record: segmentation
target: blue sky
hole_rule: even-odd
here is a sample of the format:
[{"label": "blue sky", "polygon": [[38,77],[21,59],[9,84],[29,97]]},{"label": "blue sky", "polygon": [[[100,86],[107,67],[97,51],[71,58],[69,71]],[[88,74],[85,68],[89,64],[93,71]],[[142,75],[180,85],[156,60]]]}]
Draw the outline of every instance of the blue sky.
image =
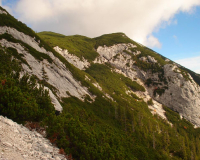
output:
[{"label": "blue sky", "polygon": [[172,59],[176,60],[180,58],[179,54],[180,54],[182,58],[187,58],[192,56],[196,56],[200,55],[200,7],[197,7],[194,13],[190,14],[186,13],[181,13],[177,14],[174,18],[176,20],[176,24],[173,24],[164,28],[165,29],[160,29],[158,33],[153,34],[159,39],[162,44],[162,48],[153,48],[158,52],[162,52],[162,54]]},{"label": "blue sky", "polygon": [[[175,15],[174,19],[175,19],[177,23],[168,26],[163,29],[161,29],[156,33],[154,33],[155,37],[157,37],[162,44],[162,48],[157,48],[155,47],[152,49],[170,59],[179,63],[181,63],[187,67],[192,69],[195,70],[200,73],[200,7],[196,7],[196,8],[193,13],[184,13],[182,12],[176,15]],[[198,58],[198,62],[196,62],[197,60]],[[199,64],[194,64],[197,63]]]},{"label": "blue sky", "polygon": [[109,33],[118,32],[124,32],[129,37],[151,48],[166,57],[196,72],[200,73],[200,17],[200,0],[150,0],[143,0],[139,1],[135,0],[84,0],[33,0],[0,0],[0,5],[7,9],[16,18],[25,23],[34,30],[38,32],[46,30],[61,33],[67,35],[71,35],[78,34],[90,37],[94,37]]}]

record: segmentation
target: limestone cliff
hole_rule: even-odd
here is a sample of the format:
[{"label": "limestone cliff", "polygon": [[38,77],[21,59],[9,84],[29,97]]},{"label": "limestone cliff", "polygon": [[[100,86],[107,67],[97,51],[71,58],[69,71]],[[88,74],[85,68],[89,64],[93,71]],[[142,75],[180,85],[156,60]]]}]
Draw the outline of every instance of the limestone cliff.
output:
[{"label": "limestone cliff", "polygon": [[136,48],[136,52],[130,52],[131,54],[136,55],[140,54],[141,52],[137,50],[137,47],[131,44],[119,44],[108,47],[106,46],[103,47],[101,46],[97,48],[97,52],[99,53],[99,57],[95,59],[94,63],[100,63],[102,64],[107,62],[116,68],[113,70],[128,77],[133,80],[139,78],[142,84],[144,85],[148,92],[146,96],[148,95],[158,102],[166,106],[179,113],[183,117],[199,127],[200,125],[200,88],[199,86],[188,73],[179,68],[175,63],[171,64],[166,64],[162,66],[160,65],[154,57],[148,56],[147,57],[143,56],[138,60],[148,63],[156,63],[161,66],[161,71],[157,72],[152,72],[152,69],[151,69],[145,71],[137,66],[137,62],[133,60],[131,56],[124,51],[129,50],[132,48]]}]

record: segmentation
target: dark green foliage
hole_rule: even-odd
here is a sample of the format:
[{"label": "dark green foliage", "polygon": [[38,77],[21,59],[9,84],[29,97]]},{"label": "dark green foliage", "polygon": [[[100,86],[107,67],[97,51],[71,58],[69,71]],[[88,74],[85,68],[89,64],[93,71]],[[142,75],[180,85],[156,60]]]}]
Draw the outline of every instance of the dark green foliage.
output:
[{"label": "dark green foliage", "polygon": [[[34,31],[27,27],[26,24],[22,23],[22,22],[17,20],[12,16],[9,14],[5,15],[7,14],[0,14],[0,26],[5,26],[17,29],[17,30],[26,34],[27,35],[31,35],[29,36],[34,37],[35,35]],[[0,7],[0,8],[2,11],[2,7]]]},{"label": "dark green foliage", "polygon": [[[172,147],[170,148],[178,149],[179,147],[179,152],[175,153],[178,156],[184,159],[191,159],[191,156],[196,157],[193,159],[199,159],[199,152],[196,151],[199,151],[199,145],[197,145],[198,141],[199,143],[200,129],[198,128],[194,129],[194,126],[183,118],[181,119],[178,113],[175,112],[164,106],[162,107],[165,109],[166,113],[165,113],[168,119],[171,123],[173,123],[175,130],[176,128],[175,134],[178,135],[176,141],[170,134],[170,138],[172,142],[173,140],[173,144],[169,145]],[[179,142],[179,140],[182,140],[182,143]],[[197,143],[196,142],[197,140]]]},{"label": "dark green foliage", "polygon": [[19,60],[23,63],[30,67],[26,60],[23,58],[25,56],[23,54],[19,54],[15,48],[8,47],[10,48],[7,48],[8,53],[11,53],[15,58]]},{"label": "dark green foliage", "polygon": [[44,68],[44,64],[43,63],[41,74],[42,72],[42,80],[43,84],[49,80],[47,79],[49,79],[47,74]]},{"label": "dark green foliage", "polygon": [[153,83],[151,78],[148,78],[145,83],[149,88],[152,83]]},{"label": "dark green foliage", "polygon": [[136,81],[132,81],[132,80],[124,76],[121,76],[121,79],[127,86],[128,87],[132,90],[135,91],[143,91],[144,93],[145,89],[145,88],[137,83]]},{"label": "dark green foliage", "polygon": [[[54,125],[49,125],[48,130],[48,137],[52,140],[54,139],[54,135],[57,135],[55,141],[60,147],[65,148],[65,153],[71,153],[75,159],[134,159],[142,157],[145,159],[146,157],[154,158],[155,155],[149,155],[148,149],[143,147],[142,143],[139,142],[138,139],[143,140],[142,136],[138,135],[138,131],[133,134],[131,124],[133,120],[133,116],[130,109],[127,108],[125,115],[123,107],[118,106],[118,113],[119,115],[117,120],[115,120],[115,115],[114,108],[113,104],[102,98],[97,98],[94,104],[85,103],[73,97],[72,98],[64,99],[64,112],[58,117],[52,116],[47,123]],[[124,126],[124,117],[126,120],[126,125],[128,126]],[[125,127],[127,128],[127,133],[123,131]],[[139,125],[134,128],[138,130]],[[137,123],[137,119],[136,121],[133,123]],[[137,147],[133,146],[137,145]]]},{"label": "dark green foliage", "polygon": [[31,97],[31,95],[27,92],[22,92],[20,88],[16,86],[14,80],[10,79],[7,78],[7,79],[0,79],[0,81],[4,81],[5,80],[5,84],[4,85],[0,85],[0,111],[1,115],[7,116],[15,121],[36,120],[35,119],[35,113],[39,112],[38,111],[38,106],[36,103],[35,99]]},{"label": "dark green foliage", "polygon": [[187,71],[192,77],[197,84],[200,85],[200,74],[198,74],[186,68],[182,67],[180,67],[184,69],[183,70]]},{"label": "dark green foliage", "polygon": [[24,75],[20,80],[19,77],[19,72],[21,69],[20,64],[14,60],[11,61],[11,54],[18,56],[15,50],[10,49],[4,50],[0,47],[0,57],[4,57],[0,60],[0,74],[0,114],[7,117],[12,119],[15,121],[22,123],[25,121],[41,121],[47,113],[54,113],[55,111],[50,99],[47,90],[46,92],[41,85],[38,89],[36,86],[36,82],[34,78],[35,77],[29,77],[28,75]]},{"label": "dark green foliage", "polygon": [[86,70],[86,72],[90,75],[99,83],[103,86],[103,88],[107,93],[114,94],[118,95],[126,93],[125,92],[125,90],[129,89],[129,88],[135,91],[145,91],[144,87],[140,85],[136,82],[131,80],[128,78],[123,76],[123,75],[115,73],[116,72],[111,72],[110,68],[108,66],[100,64],[92,64],[91,67]]},{"label": "dark green foliage", "polygon": [[151,99],[147,101],[148,106],[149,105],[153,105],[152,97]]},{"label": "dark green foliage", "polygon": [[[180,150],[182,144],[182,140],[175,137],[174,129],[161,120],[154,121],[155,116],[152,118],[144,102],[135,101],[136,97],[134,96],[131,98],[126,96],[125,91],[126,87],[130,88],[129,83],[119,75],[110,71],[110,67],[96,64],[86,70],[88,76],[93,80],[94,79],[102,86],[103,90],[111,95],[116,101],[116,103],[109,100],[105,100],[104,98],[99,98],[103,95],[99,91],[83,80],[84,74],[78,70],[73,73],[75,77],[81,80],[82,84],[90,87],[90,91],[98,96],[93,103],[83,103],[75,98],[71,98],[63,100],[66,111],[61,116],[52,118],[56,122],[49,126],[48,134],[49,138],[55,142],[61,148],[65,148],[65,153],[71,153],[77,159],[106,159],[114,159],[136,159],[140,159],[143,157],[149,159],[178,159],[182,156],[183,150]],[[153,131],[155,130],[158,122],[163,134],[155,133],[155,145],[156,151],[152,149],[153,145]],[[150,64],[146,64],[152,67],[153,72],[159,71],[162,76],[162,68],[156,65]],[[103,141],[101,145],[98,143],[102,136],[101,131],[110,141]],[[76,69],[60,57],[60,58],[72,71]],[[123,142],[118,138],[122,136]],[[173,157],[169,157],[169,153],[173,155]],[[56,120],[60,117],[63,120]],[[104,133],[104,128],[108,130]],[[134,148],[135,144],[139,147]],[[60,128],[66,128],[64,131]],[[120,78],[122,82],[118,82]],[[112,128],[115,130],[113,134]],[[131,148],[130,152],[127,148]],[[92,79],[89,75],[90,75],[94,78]],[[190,148],[186,147],[189,151]],[[52,124],[52,121],[48,122]],[[124,133],[120,132],[124,130]],[[133,134],[131,138],[131,133]],[[57,135],[55,140],[55,135]],[[101,146],[100,148],[96,146]],[[120,148],[120,150],[116,149]],[[149,127],[142,127],[147,126]]]},{"label": "dark green foliage", "polygon": [[9,52],[4,50],[3,49],[0,45],[0,75],[7,77],[8,75],[12,74],[13,69],[14,70],[17,72],[18,72],[22,69],[21,68],[16,60],[12,60],[12,64],[11,61],[11,55],[9,54],[5,54],[5,52]]},{"label": "dark green foliage", "polygon": [[154,89],[153,95],[156,96],[157,93],[160,97],[165,91],[165,89],[163,88],[158,88]]},{"label": "dark green foliage", "polygon": [[27,48],[27,50],[32,56],[41,61],[44,59],[45,59],[50,63],[54,62],[53,61],[50,56],[44,53],[39,52],[35,49],[31,47],[25,43],[19,42],[22,44]]},{"label": "dark green foliage", "polygon": [[138,100],[141,100],[141,98],[139,98],[136,94],[132,93],[131,92],[131,97]]}]

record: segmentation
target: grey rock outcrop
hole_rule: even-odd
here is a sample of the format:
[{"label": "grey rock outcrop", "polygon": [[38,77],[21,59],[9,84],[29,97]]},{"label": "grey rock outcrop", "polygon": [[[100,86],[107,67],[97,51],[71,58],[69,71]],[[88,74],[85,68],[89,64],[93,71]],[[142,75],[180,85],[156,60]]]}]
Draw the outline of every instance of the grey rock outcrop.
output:
[{"label": "grey rock outcrop", "polygon": [[13,121],[2,116],[0,116],[0,159],[3,160],[15,160],[13,159],[20,160],[67,160],[64,155],[59,154],[59,149],[51,144],[48,139],[45,139],[42,135],[35,131],[30,131],[25,127],[14,122]]},{"label": "grey rock outcrop", "polygon": [[39,61],[36,59],[28,52],[26,50],[21,44],[17,43],[10,42],[4,39],[1,40],[0,43],[3,47],[9,47],[14,48],[18,51],[17,52],[24,55],[24,59],[26,60],[29,65],[28,67],[26,64],[22,64],[22,66],[25,72],[36,76],[41,80],[42,78],[42,69],[43,67],[46,73],[47,73],[48,79],[48,83],[55,87],[58,91],[57,95],[60,97],[66,97],[70,96],[66,93],[66,91],[70,93],[71,95],[76,97],[82,100],[84,100],[85,95],[89,95],[93,100],[94,98],[95,97],[91,95],[86,87],[84,87],[76,80],[74,78],[71,73],[61,61],[50,52],[45,50],[44,48],[39,46],[39,42],[38,42],[33,38],[21,32],[20,32],[13,28],[7,27],[0,27],[0,34],[2,34],[7,33],[11,35],[15,38],[29,45],[33,48],[42,53],[44,53],[50,56],[54,63],[50,64],[47,60]]},{"label": "grey rock outcrop", "polygon": [[148,61],[151,63],[157,63],[157,59],[156,61],[155,58],[150,56],[147,56]]},{"label": "grey rock outcrop", "polygon": [[[108,62],[116,68],[115,71],[124,75],[128,77],[133,80],[136,78],[139,78],[148,92],[146,96],[148,95],[158,102],[165,105],[173,110],[178,112],[181,116],[193,123],[195,126],[200,127],[200,88],[198,84],[194,81],[190,74],[185,72],[181,74],[181,72],[177,65],[167,64],[163,66],[163,75],[161,75],[165,82],[161,81],[159,77],[159,73],[151,73],[151,71],[144,71],[140,69],[136,66],[134,62],[129,55],[123,52],[124,48],[129,49],[130,45],[125,46],[124,44],[114,45],[110,47],[99,47],[97,50],[100,56],[93,62],[102,64]],[[150,55],[146,57],[141,57],[140,60],[145,61],[149,63],[158,63],[156,59]],[[156,87],[154,85],[146,86],[145,83],[147,79],[150,79],[157,84]],[[163,93],[159,95],[155,90],[159,89]]]},{"label": "grey rock outcrop", "polygon": [[[155,86],[149,86],[148,90],[151,96],[155,98],[156,100],[165,105],[173,110],[178,112],[179,113],[181,117],[183,117],[191,122],[195,125],[199,127],[200,127],[200,88],[198,84],[196,84],[196,83],[190,75],[189,73],[181,73],[181,72],[177,66],[170,64],[168,64],[164,66],[164,77],[167,81],[167,85],[163,83],[157,86],[162,89],[163,89],[164,93],[160,95],[159,94],[153,95],[155,90]],[[156,79],[159,80],[159,78],[152,75],[153,74],[148,74],[147,73],[146,78]],[[182,75],[185,74],[184,76]]]},{"label": "grey rock outcrop", "polygon": [[72,64],[76,67],[82,70],[84,70],[84,69],[89,67],[90,65],[90,64],[83,56],[82,60],[78,57],[74,55],[69,53],[67,49],[64,49],[64,50],[60,48],[57,46],[53,48],[55,49],[54,50],[61,54],[68,62]]},{"label": "grey rock outcrop", "polygon": [[134,48],[137,46],[135,45],[134,45],[130,43],[128,44],[117,44],[109,47],[105,46],[104,47],[100,46],[97,48],[97,52],[103,57],[108,60],[109,60],[113,57],[120,53],[121,53],[125,50],[130,51],[128,52],[132,52],[130,50],[130,48]]}]

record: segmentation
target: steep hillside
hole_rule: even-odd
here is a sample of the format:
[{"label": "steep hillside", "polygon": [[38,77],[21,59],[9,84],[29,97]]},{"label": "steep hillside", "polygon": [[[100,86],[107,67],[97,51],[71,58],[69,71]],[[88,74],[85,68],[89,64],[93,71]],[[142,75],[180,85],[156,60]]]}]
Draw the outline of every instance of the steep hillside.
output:
[{"label": "steep hillside", "polygon": [[[110,68],[114,71],[123,75],[133,80],[138,78],[138,83],[140,83],[145,87],[148,92],[148,95],[155,100],[163,104],[177,112],[182,116],[197,126],[200,126],[200,114],[199,110],[200,98],[200,89],[199,85],[200,79],[199,75],[171,61],[148,48],[137,43],[128,38],[125,34],[121,33],[116,33],[104,35],[93,39],[81,36],[66,36],[49,32],[42,32],[38,34],[38,35],[50,44],[56,51],[62,55],[72,64],[80,69],[84,70],[93,66],[93,63],[105,64],[106,63],[110,64],[114,68]],[[80,44],[83,48],[84,46],[84,51],[81,56],[83,60],[79,59],[80,55],[76,51],[71,49],[71,46],[78,48],[77,50],[82,51],[79,48]],[[96,58],[91,62],[92,59],[88,59],[86,53],[92,55]],[[96,51],[99,54],[96,57]]]},{"label": "steep hillside", "polygon": [[[100,159],[120,159],[134,160],[161,159],[163,160],[200,159],[200,128],[194,128],[194,124],[199,126],[200,124],[197,118],[198,114],[198,102],[199,98],[198,93],[199,87],[188,73],[191,72],[179,67],[171,61],[149,49],[131,40],[124,33],[115,33],[101,36],[93,39],[79,35],[73,36],[65,36],[60,34],[49,32],[42,32],[37,35],[29,28],[24,24],[18,21],[2,8],[0,8],[0,105],[0,114],[9,118],[19,123],[25,124],[36,123],[46,129],[46,136],[51,142],[61,148],[59,152],[65,155],[69,159]],[[173,112],[169,107],[180,113]],[[197,80],[199,75],[195,75]],[[192,121],[192,124],[186,120]],[[182,96],[187,93],[187,96]]]}]

